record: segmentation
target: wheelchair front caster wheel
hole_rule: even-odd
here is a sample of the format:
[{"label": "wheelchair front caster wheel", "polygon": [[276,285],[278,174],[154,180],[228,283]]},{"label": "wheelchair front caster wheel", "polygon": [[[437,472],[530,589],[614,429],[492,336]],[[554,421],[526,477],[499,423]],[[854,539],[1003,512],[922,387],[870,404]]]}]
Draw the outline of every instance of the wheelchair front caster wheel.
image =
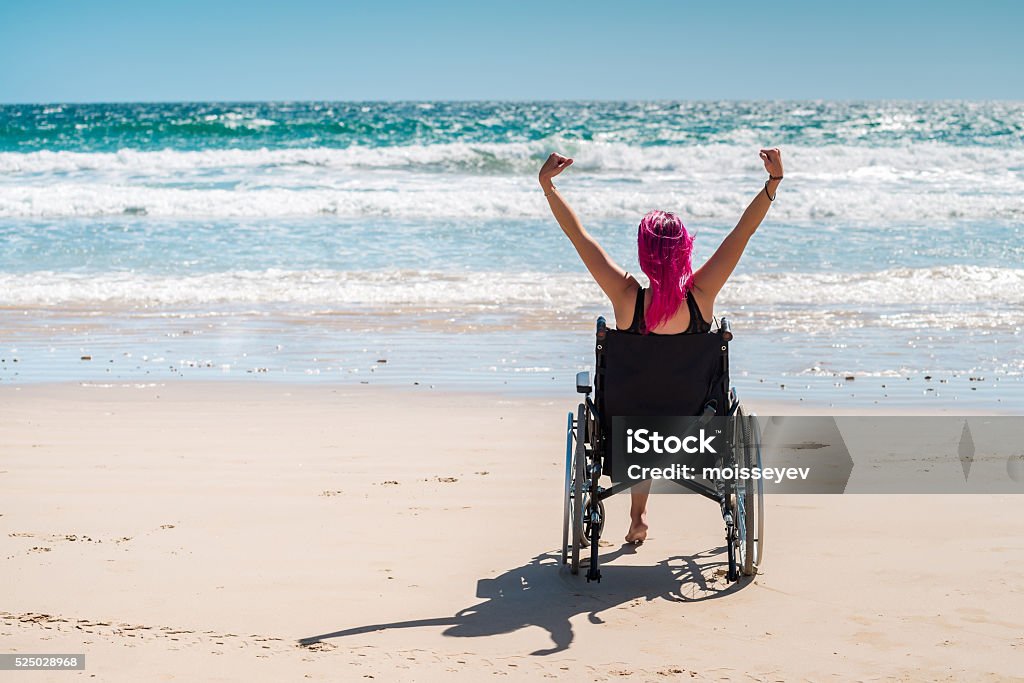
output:
[{"label": "wheelchair front caster wheel", "polygon": [[[595,539],[600,539],[603,532],[603,528],[605,519],[605,507],[603,501],[599,500],[597,502],[596,510],[594,509],[592,496],[587,496],[584,503],[583,526],[585,541],[583,547],[587,547],[590,542],[596,542]],[[595,512],[597,525],[595,538],[594,531]]]}]

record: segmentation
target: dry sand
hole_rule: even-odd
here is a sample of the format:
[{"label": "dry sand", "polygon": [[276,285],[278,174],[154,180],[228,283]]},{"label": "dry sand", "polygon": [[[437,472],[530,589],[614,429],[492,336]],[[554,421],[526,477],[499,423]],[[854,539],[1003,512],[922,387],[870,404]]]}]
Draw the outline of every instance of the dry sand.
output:
[{"label": "dry sand", "polygon": [[638,549],[622,547],[628,496],[611,498],[602,583],[592,584],[559,568],[565,416],[575,403],[571,392],[562,400],[516,399],[358,386],[339,387],[191,382],[139,388],[68,385],[0,387],[0,653],[86,653],[86,671],[25,674],[25,680],[465,680],[777,680],[812,679],[1009,680],[1024,674],[1024,496],[773,496],[768,498],[765,569],[753,582],[725,584],[721,518],[713,504],[693,496],[653,496],[650,540]]}]

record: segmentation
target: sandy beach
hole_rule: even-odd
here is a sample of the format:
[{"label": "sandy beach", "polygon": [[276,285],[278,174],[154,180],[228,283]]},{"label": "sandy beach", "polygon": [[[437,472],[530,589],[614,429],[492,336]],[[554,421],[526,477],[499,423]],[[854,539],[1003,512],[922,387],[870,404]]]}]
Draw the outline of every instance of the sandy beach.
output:
[{"label": "sandy beach", "polygon": [[[811,7],[698,3],[481,3],[239,2],[0,2],[0,259],[0,681],[209,682],[764,681],[1024,682],[1024,100],[1022,93],[1024,3],[817,3]],[[563,519],[597,532],[580,558],[578,529],[564,565]],[[579,420],[576,379],[591,371],[593,404]],[[642,506],[626,488],[651,478],[645,539]]]},{"label": "sandy beach", "polygon": [[100,387],[68,383],[0,387],[0,582],[5,588],[0,620],[0,652],[87,654],[85,671],[34,673],[33,680],[457,680],[797,680],[1011,680],[1024,673],[1024,563],[1022,499],[1014,496],[768,496],[765,572],[736,586],[725,583],[720,516],[708,502],[691,496],[656,496],[651,500],[651,537],[641,548],[622,547],[628,497],[611,498],[601,584],[590,584],[558,567],[565,416],[575,399],[515,398],[369,386],[292,385],[222,381]]}]

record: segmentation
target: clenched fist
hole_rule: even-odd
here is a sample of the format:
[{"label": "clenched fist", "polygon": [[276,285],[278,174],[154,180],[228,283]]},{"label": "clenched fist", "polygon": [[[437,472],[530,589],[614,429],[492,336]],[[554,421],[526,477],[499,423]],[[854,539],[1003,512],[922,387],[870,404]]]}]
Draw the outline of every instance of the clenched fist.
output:
[{"label": "clenched fist", "polygon": [[557,153],[552,153],[544,163],[540,169],[538,179],[542,186],[548,185],[554,177],[558,175],[573,163],[573,159],[569,158]]},{"label": "clenched fist", "polygon": [[765,169],[769,175],[780,179],[784,175],[781,154],[779,148],[772,148],[770,149],[761,149],[759,155],[764,162]]}]

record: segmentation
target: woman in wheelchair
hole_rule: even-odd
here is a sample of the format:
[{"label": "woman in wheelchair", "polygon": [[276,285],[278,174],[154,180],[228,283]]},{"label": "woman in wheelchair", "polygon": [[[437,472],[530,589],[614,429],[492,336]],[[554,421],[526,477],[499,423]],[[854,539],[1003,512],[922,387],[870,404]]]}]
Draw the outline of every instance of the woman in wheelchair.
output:
[{"label": "woman in wheelchair", "polygon": [[[554,217],[575,248],[590,273],[612,303],[617,330],[638,334],[668,335],[704,333],[710,331],[716,297],[735,268],[749,240],[764,219],[783,177],[783,165],[779,149],[761,149],[759,154],[769,177],[742,214],[738,222],[711,257],[699,268],[694,271],[691,261],[693,238],[676,214],[657,210],[647,213],[640,221],[638,231],[638,258],[640,267],[651,283],[647,289],[632,275],[619,266],[583,227],[575,213],[553,184],[553,179],[574,163],[572,159],[553,152],[540,169],[539,181]],[[630,526],[625,538],[627,542],[639,544],[646,539],[648,531],[646,507],[651,485],[648,481],[631,488]]]}]

